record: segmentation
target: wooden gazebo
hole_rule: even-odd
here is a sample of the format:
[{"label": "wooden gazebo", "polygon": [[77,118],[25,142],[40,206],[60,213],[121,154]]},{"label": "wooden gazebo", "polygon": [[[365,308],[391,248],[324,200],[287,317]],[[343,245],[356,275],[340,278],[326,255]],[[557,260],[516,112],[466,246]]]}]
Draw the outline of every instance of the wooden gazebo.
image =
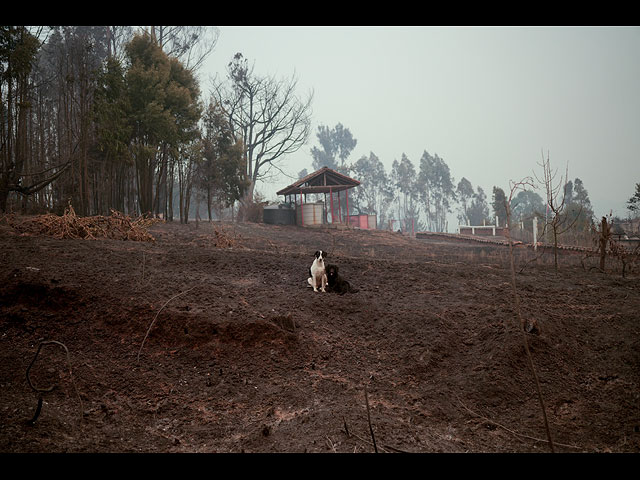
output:
[{"label": "wooden gazebo", "polygon": [[[325,211],[324,217],[327,218],[326,207],[327,209],[326,194],[330,193],[331,223],[335,223],[333,193],[338,192],[345,191],[346,209],[347,216],[349,211],[348,204],[348,190],[360,185],[359,181],[340,173],[325,166],[277,192],[277,195],[281,195],[285,196],[285,201],[291,203],[291,195],[294,199],[293,203],[297,204],[298,195],[300,195],[300,202],[302,218],[302,224],[304,224],[304,205],[307,194],[325,194],[325,200],[324,205]],[[341,222],[342,216],[342,209],[340,195],[338,195],[338,222]]]}]

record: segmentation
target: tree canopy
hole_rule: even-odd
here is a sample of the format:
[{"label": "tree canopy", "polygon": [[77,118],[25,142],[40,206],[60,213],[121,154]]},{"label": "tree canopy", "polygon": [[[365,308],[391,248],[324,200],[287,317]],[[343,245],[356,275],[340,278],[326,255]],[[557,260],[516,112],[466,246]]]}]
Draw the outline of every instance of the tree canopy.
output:
[{"label": "tree canopy", "polygon": [[323,125],[318,126],[317,138],[321,148],[316,147],[312,147],[311,153],[313,159],[312,166],[315,171],[325,166],[338,171],[345,172],[345,162],[348,157],[357,144],[357,140],[353,136],[349,129],[338,123],[335,127],[331,129]]}]

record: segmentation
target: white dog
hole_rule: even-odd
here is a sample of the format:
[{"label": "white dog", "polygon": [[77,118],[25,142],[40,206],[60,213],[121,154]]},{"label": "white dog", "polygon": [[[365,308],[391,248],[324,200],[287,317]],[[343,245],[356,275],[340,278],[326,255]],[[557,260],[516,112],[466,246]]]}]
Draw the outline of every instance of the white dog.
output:
[{"label": "white dog", "polygon": [[308,282],[313,288],[316,293],[319,286],[321,291],[326,292],[325,288],[327,284],[327,277],[325,269],[324,258],[326,258],[327,254],[321,250],[315,252],[315,259],[312,264],[309,270],[310,278],[308,278]]}]

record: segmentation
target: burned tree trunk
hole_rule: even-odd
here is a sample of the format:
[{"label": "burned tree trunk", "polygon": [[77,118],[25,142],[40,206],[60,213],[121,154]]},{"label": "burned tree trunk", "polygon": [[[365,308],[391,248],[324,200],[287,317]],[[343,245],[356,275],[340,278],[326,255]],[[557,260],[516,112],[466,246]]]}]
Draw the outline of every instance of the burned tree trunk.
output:
[{"label": "burned tree trunk", "polygon": [[603,216],[601,222],[601,227],[599,243],[600,259],[600,270],[604,271],[605,267],[606,253],[606,249],[610,236],[610,232],[611,226],[607,222],[606,217]]}]

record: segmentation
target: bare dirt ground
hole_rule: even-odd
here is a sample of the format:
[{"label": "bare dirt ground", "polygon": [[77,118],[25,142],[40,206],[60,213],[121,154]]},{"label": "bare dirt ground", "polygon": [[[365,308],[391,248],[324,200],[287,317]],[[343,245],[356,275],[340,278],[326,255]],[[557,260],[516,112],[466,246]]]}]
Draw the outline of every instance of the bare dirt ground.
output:
[{"label": "bare dirt ground", "polygon": [[[549,452],[541,409],[513,307],[507,246],[438,240],[424,241],[389,232],[300,228],[288,226],[201,223],[197,225],[158,224],[150,228],[156,242],[60,239],[21,233],[0,224],[0,452],[345,452]],[[640,452],[640,275],[632,271],[624,279],[613,263],[606,273],[581,265],[579,254],[562,254],[559,275],[554,274],[550,253],[533,262],[534,253],[522,247],[516,250],[517,283],[523,317],[537,320],[538,332],[527,334],[556,452]],[[314,293],[307,285],[308,270],[317,249],[327,250],[343,276],[360,292],[350,294]],[[34,423],[39,394],[29,385],[26,372],[35,388],[54,390],[42,393],[42,408]]]}]

